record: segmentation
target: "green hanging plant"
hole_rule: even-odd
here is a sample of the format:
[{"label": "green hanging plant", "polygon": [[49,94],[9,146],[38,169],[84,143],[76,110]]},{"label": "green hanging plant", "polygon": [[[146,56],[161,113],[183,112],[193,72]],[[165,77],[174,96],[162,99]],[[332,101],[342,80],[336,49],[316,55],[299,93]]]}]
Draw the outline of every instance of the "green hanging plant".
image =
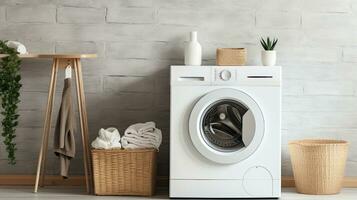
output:
[{"label": "green hanging plant", "polygon": [[10,55],[2,58],[0,64],[0,95],[2,122],[1,120],[2,129],[1,134],[4,139],[4,143],[6,146],[6,150],[8,154],[8,162],[13,165],[16,164],[15,158],[16,144],[14,141],[16,128],[18,124],[18,106],[20,94],[21,83],[20,82],[21,78],[20,71],[20,67],[21,61],[16,50],[7,46],[5,41],[0,40],[0,54],[6,54]]}]

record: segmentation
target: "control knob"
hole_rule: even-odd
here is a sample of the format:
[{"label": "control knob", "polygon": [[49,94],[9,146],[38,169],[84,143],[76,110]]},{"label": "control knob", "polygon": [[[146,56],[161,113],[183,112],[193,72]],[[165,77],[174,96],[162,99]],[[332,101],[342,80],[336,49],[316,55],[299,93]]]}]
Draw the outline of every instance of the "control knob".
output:
[{"label": "control knob", "polygon": [[221,80],[226,81],[230,80],[232,75],[231,76],[231,72],[228,70],[224,70],[220,72],[220,76],[219,74]]}]

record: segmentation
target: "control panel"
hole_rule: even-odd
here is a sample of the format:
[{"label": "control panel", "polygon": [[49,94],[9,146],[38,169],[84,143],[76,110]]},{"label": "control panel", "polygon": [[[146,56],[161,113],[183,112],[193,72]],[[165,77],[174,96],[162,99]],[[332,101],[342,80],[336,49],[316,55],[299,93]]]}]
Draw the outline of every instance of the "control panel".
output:
[{"label": "control panel", "polygon": [[229,85],[233,84],[244,85],[257,85],[261,84],[266,85],[273,85],[280,84],[280,67],[270,67],[272,68],[261,66],[213,66],[213,74],[214,74],[212,82],[213,85]]},{"label": "control panel", "polygon": [[229,86],[252,85],[277,86],[281,84],[281,67],[277,66],[272,67],[260,66],[171,66],[171,85],[184,85],[188,86],[193,85],[225,85]]}]

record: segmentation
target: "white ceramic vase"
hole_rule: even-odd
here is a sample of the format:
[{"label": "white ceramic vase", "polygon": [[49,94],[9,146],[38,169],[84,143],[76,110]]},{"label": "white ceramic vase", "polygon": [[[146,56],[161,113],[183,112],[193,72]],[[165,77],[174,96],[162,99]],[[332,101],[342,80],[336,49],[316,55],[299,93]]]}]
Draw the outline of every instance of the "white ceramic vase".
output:
[{"label": "white ceramic vase", "polygon": [[197,33],[198,32],[194,31],[190,33],[190,39],[185,45],[185,65],[196,66],[200,66],[202,61],[202,48],[197,39]]},{"label": "white ceramic vase", "polygon": [[274,66],[276,63],[276,51],[274,50],[267,50],[269,51],[263,50],[261,53],[262,64],[265,66]]}]

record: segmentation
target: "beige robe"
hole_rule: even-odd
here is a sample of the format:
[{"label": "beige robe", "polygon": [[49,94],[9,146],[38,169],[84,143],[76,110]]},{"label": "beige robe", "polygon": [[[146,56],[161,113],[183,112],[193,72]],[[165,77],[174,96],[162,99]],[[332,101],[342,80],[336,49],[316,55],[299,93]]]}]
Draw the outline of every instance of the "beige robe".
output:
[{"label": "beige robe", "polygon": [[66,78],[64,82],[64,86],[61,105],[58,116],[54,137],[54,148],[55,154],[59,157],[60,161],[60,173],[64,178],[68,178],[68,173],[69,169],[70,161],[75,155],[75,149],[74,126],[74,115],[72,103],[71,84],[71,78]]}]

